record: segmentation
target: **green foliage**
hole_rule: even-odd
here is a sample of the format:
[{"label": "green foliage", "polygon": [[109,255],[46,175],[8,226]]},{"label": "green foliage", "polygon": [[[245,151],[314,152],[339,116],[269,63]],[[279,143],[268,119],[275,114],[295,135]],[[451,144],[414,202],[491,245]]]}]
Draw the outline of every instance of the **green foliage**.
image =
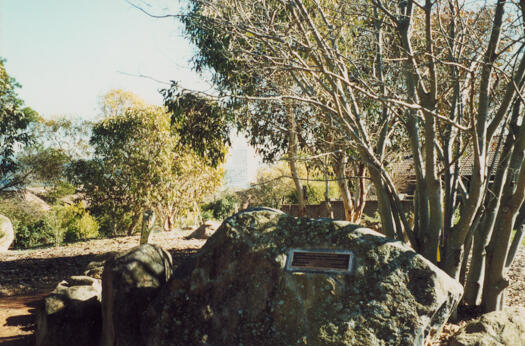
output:
[{"label": "green foliage", "polygon": [[211,220],[215,219],[214,212],[213,214],[213,209],[208,209],[206,210],[202,210],[201,212],[201,216],[203,220],[204,221]]},{"label": "green foliage", "polygon": [[165,224],[173,225],[173,217],[182,214],[201,200],[203,193],[212,192],[222,181],[223,173],[221,167],[212,168],[201,158],[185,146],[180,144],[178,134],[172,131],[171,120],[164,107],[137,105],[119,107],[118,103],[111,106],[111,115],[94,125],[90,142],[94,149],[93,157],[88,160],[78,160],[70,168],[70,176],[75,184],[80,185],[88,201],[92,214],[98,218],[102,233],[109,235],[132,234],[145,210],[155,210],[163,221],[169,219]]},{"label": "green foliage", "polygon": [[8,75],[4,66],[4,60],[0,57],[0,190],[13,186],[20,185],[19,177],[15,175],[19,165],[15,158],[15,153],[18,146],[29,144],[33,139],[31,132],[28,129],[30,123],[36,120],[38,114],[33,110],[27,107],[23,109],[23,101],[19,99],[15,89],[20,86],[13,78]]},{"label": "green foliage", "polygon": [[12,223],[15,234],[14,248],[26,248],[47,245],[55,244],[55,238],[54,229],[49,219],[44,211],[36,209],[29,204],[24,202],[13,196],[8,198],[0,199],[0,213],[9,218]]},{"label": "green foliage", "polygon": [[46,194],[45,199],[53,203],[66,196],[74,194],[76,190],[75,186],[66,181],[58,181],[56,185],[52,187],[52,189]]},{"label": "green foliage", "polygon": [[18,223],[18,226],[15,231],[15,235],[14,248],[21,249],[55,244],[55,237],[56,239],[55,231],[48,219],[46,217],[27,223]]},{"label": "green foliage", "polygon": [[99,225],[93,216],[90,215],[82,205],[78,204],[76,205],[71,205],[57,208],[55,213],[58,224],[64,237],[64,242],[73,242],[86,239],[94,238],[98,236]]},{"label": "green foliage", "polygon": [[45,212],[36,209],[30,205],[21,201],[17,198],[15,198],[14,194],[10,193],[2,198],[0,198],[0,214],[4,215],[10,219],[13,225],[15,232],[20,227],[26,226],[44,217],[45,216]]},{"label": "green foliage", "polygon": [[290,175],[288,164],[282,162],[281,163],[268,167],[263,168],[258,171],[257,178],[257,183],[247,190],[242,193],[243,199],[248,201],[251,206],[265,206],[275,208],[280,208],[282,204],[287,203],[288,201],[286,196],[291,195],[294,188],[292,180],[285,177]]},{"label": "green foliage", "polygon": [[205,204],[201,207],[202,212],[202,216],[204,220],[212,219],[219,220],[223,220],[230,216],[238,210],[240,203],[240,199],[234,194],[228,194],[223,197],[209,203]]},{"label": "green foliage", "polygon": [[[303,185],[303,188],[306,192],[305,199],[308,204],[318,204],[325,200],[325,188],[324,183],[320,182],[318,183],[312,183]],[[298,203],[297,189],[293,189],[287,196],[288,201],[291,203]]]},{"label": "green foliage", "polygon": [[233,117],[232,113],[218,103],[192,93],[178,92],[176,83],[171,88],[162,90],[166,106],[171,115],[171,119],[174,130],[180,135],[179,146],[188,146],[203,159],[209,165],[215,167],[224,161],[225,155],[230,144],[230,133],[233,121]]},{"label": "green foliage", "polygon": [[97,222],[86,210],[81,204],[62,206],[55,206],[46,212],[34,209],[24,203],[20,203],[14,198],[0,200],[0,213],[6,216],[11,220],[15,233],[15,237],[14,248],[28,248],[49,245],[61,245],[64,241],[69,242],[97,237],[99,227]]}]

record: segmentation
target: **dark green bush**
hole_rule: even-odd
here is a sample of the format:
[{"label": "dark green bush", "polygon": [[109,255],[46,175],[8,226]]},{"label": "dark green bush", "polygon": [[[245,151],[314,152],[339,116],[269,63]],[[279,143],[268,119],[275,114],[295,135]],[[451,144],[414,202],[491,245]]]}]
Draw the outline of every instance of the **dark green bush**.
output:
[{"label": "dark green bush", "polygon": [[201,211],[203,219],[211,219],[222,220],[230,216],[238,210],[240,202],[239,198],[234,194],[228,194],[219,199],[203,205],[201,208]]},{"label": "dark green bush", "polygon": [[20,224],[16,230],[14,245],[14,247],[18,249],[29,248],[47,245],[51,245],[55,243],[55,232],[53,228],[49,222],[46,218],[42,218],[27,224]]},{"label": "dark green bush", "polygon": [[57,231],[63,235],[63,240],[66,242],[73,242],[86,239],[94,238],[99,235],[99,226],[95,218],[90,215],[82,205],[78,204],[74,205],[71,205],[53,208],[53,214]]},{"label": "dark green bush", "polygon": [[[313,185],[315,184],[308,184],[303,186],[303,191],[306,190],[306,198],[307,204],[318,204],[325,200],[325,196],[324,195],[325,191],[325,187],[320,184]],[[293,189],[287,196],[288,201],[293,204],[299,203],[298,202],[297,190]]]}]

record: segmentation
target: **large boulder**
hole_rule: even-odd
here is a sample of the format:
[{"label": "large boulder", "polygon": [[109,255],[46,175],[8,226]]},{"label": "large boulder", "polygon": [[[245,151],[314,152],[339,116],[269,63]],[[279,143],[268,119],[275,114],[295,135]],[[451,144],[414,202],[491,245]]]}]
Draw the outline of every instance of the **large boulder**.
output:
[{"label": "large boulder", "polygon": [[0,252],[4,252],[8,250],[14,240],[15,236],[14,230],[11,222],[6,216],[2,215],[0,215]]},{"label": "large boulder", "polygon": [[59,283],[53,292],[45,298],[41,307],[37,310],[36,325],[36,346],[42,346],[90,346],[99,344],[102,330],[101,299],[101,285],[99,280],[86,276],[74,276]]},{"label": "large boulder", "polygon": [[103,345],[112,346],[141,345],[140,322],[141,314],[156,295],[160,287],[166,283],[172,274],[172,260],[171,255],[162,249],[150,244],[145,244],[106,260],[102,276],[103,295],[102,299],[103,325]]},{"label": "large boulder", "polygon": [[[142,333],[147,345],[285,345],[300,344],[321,345],[422,345],[440,330],[461,297],[463,287],[433,264],[401,243],[385,237],[374,231],[346,222],[323,219],[316,220],[292,217],[274,209],[256,208],[239,213],[226,220],[195,257],[188,260],[178,267],[170,281],[144,314],[142,322]],[[291,259],[293,249],[300,251]]]},{"label": "large boulder", "polygon": [[207,220],[209,221],[206,221],[202,224],[189,235],[184,238],[186,239],[209,239],[213,234],[219,227],[221,224],[221,222],[212,220]]},{"label": "large boulder", "polygon": [[481,346],[504,346],[502,345],[512,346],[525,345],[525,308],[521,307],[515,307],[502,311],[498,311],[485,314],[478,318],[468,322],[458,330],[449,343],[450,346],[468,346],[472,345]]}]

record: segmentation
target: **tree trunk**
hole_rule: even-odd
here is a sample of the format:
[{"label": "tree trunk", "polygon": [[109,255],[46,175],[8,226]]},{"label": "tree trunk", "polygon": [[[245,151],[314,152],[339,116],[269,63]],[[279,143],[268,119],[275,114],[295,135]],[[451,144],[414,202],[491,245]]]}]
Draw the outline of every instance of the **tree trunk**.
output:
[{"label": "tree trunk", "polygon": [[505,266],[507,268],[511,266],[519,248],[521,244],[525,231],[525,222],[522,222],[518,227],[512,241],[508,254],[507,260]]},{"label": "tree trunk", "polygon": [[345,176],[345,167],[344,158],[341,156],[334,158],[333,168],[335,173],[337,183],[342,199],[345,215],[345,220],[353,222],[357,222],[356,221],[353,215],[353,202],[347,180]]},{"label": "tree trunk", "polygon": [[505,288],[509,286],[509,281],[506,275],[505,266],[512,227],[515,217],[507,206],[503,206],[503,211],[500,215],[491,241],[487,251],[487,267],[485,273],[485,282],[482,299],[482,307],[484,312],[488,312],[502,310],[504,306],[504,297],[503,293]]},{"label": "tree trunk", "polygon": [[393,215],[391,202],[389,197],[389,193],[386,189],[381,178],[380,172],[377,171],[372,168],[370,170],[370,174],[376,193],[378,205],[378,211],[380,215],[382,228],[383,233],[389,237],[396,239],[398,234],[397,230]]},{"label": "tree trunk", "polygon": [[522,124],[519,128],[519,133],[509,133],[508,136],[516,136],[516,143],[512,155],[503,194],[501,200],[501,205],[488,249],[487,258],[487,269],[485,273],[485,283],[482,300],[483,311],[488,312],[502,309],[504,305],[503,298],[504,289],[508,286],[508,279],[506,276],[506,271],[507,257],[509,253],[510,238],[520,209],[525,199],[525,128]]},{"label": "tree trunk", "polygon": [[[483,287],[486,265],[486,257],[487,253],[486,248],[489,244],[490,239],[494,228],[499,209],[508,169],[510,158],[508,154],[505,157],[501,158],[494,181],[491,186],[486,187],[491,191],[486,193],[485,209],[480,210],[483,214],[479,223],[475,226],[473,253],[467,281],[465,287],[464,302],[470,305],[479,305]],[[511,136],[508,137],[502,149],[498,143],[497,151],[506,152],[511,152],[513,145]],[[489,169],[491,172],[492,162]],[[476,220],[480,219],[479,214]]]},{"label": "tree trunk", "polygon": [[465,249],[463,257],[462,262],[461,270],[459,278],[459,282],[464,286],[466,285],[467,273],[467,266],[469,262],[472,248],[473,238],[473,232],[470,232],[468,236],[467,237],[465,244]]},{"label": "tree trunk", "polygon": [[306,216],[306,207],[305,198],[301,181],[300,180],[297,167],[297,155],[298,151],[296,127],[295,118],[292,107],[288,105],[287,109],[288,117],[288,126],[289,124],[288,133],[288,139],[289,143],[288,150],[288,161],[291,174],[293,180],[296,188],[299,208],[299,216]]},{"label": "tree trunk", "polygon": [[164,224],[164,229],[166,232],[170,232],[173,231],[173,214],[172,216],[171,214],[166,216]]},{"label": "tree trunk", "polygon": [[142,224],[140,241],[140,245],[148,243],[155,219],[155,214],[152,210],[148,210],[144,212],[142,220]]},{"label": "tree trunk", "polygon": [[129,226],[127,231],[127,235],[130,236],[132,235],[135,229],[136,225],[137,225],[141,215],[139,214],[133,216],[130,226]]},{"label": "tree trunk", "polygon": [[365,169],[366,169],[364,164],[360,163],[358,166],[357,174],[359,181],[359,197],[357,201],[357,205],[354,208],[354,214],[356,220],[360,220],[363,214],[366,203],[366,198],[368,190],[367,185],[365,181]]}]

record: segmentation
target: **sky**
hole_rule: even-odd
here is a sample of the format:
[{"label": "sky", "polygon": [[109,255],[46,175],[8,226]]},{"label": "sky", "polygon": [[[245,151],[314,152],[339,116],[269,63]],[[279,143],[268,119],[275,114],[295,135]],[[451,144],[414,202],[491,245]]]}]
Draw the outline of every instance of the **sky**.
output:
[{"label": "sky", "polygon": [[[182,34],[181,26],[174,18],[164,19],[150,18],[123,0],[0,0],[0,56],[6,59],[6,69],[23,87],[17,91],[21,98],[30,106],[46,117],[60,115],[79,116],[85,118],[95,118],[98,114],[98,100],[107,90],[119,88],[137,93],[149,103],[159,104],[163,101],[157,89],[167,86],[151,80],[129,75],[144,75],[163,81],[178,80],[186,88],[206,90],[210,87],[191,68],[189,61],[194,51]],[[145,7],[152,11],[158,9]]]},{"label": "sky", "polygon": [[[151,104],[162,104],[162,98],[158,90],[169,85],[137,76],[142,75],[167,83],[171,80],[177,80],[184,88],[210,91],[210,84],[191,70],[190,60],[196,51],[183,35],[182,27],[175,18],[159,19],[149,17],[123,0],[0,0],[0,57],[6,59],[5,68],[22,86],[17,92],[26,105],[34,109],[45,118],[64,116],[95,120],[100,115],[99,104],[101,96],[111,89],[124,89],[135,93]],[[253,179],[259,160],[243,139],[234,136],[232,152],[226,166],[231,175],[248,156],[250,163],[246,169],[249,180]],[[137,4],[154,14],[177,12],[180,2],[176,0],[168,1],[152,0],[153,6],[144,1],[134,0]],[[233,184],[239,186],[247,185],[246,181],[238,181]]]}]

